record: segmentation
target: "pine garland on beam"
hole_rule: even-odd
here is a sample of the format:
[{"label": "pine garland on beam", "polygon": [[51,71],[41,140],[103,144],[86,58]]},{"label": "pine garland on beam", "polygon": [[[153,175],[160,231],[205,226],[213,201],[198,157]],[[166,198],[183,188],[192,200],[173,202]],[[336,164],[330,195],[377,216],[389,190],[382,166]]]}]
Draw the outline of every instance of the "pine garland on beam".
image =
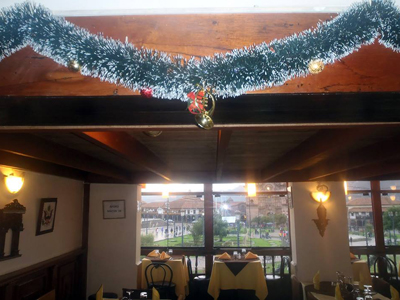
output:
[{"label": "pine garland on beam", "polygon": [[186,60],[180,56],[170,56],[165,53],[144,48],[138,49],[134,45],[98,35],[92,34],[60,17],[55,16],[43,6],[26,2],[0,11],[0,60],[29,45],[39,54],[49,57],[59,64],[67,66],[72,62],[76,62],[82,74],[127,87],[134,90],[151,89],[154,96],[159,98],[188,100],[188,93],[199,91],[199,86],[212,88],[214,93],[220,97],[234,97],[250,91],[282,84],[295,77],[306,76],[310,73],[309,67],[310,61],[318,61],[323,64],[331,64],[357,50],[363,45],[372,44],[377,38],[380,43],[396,52],[400,52],[400,11],[392,1],[380,0],[355,4],[331,21],[321,23],[314,29],[310,29],[283,39],[239,49],[235,49],[230,52],[200,59],[191,58]]}]

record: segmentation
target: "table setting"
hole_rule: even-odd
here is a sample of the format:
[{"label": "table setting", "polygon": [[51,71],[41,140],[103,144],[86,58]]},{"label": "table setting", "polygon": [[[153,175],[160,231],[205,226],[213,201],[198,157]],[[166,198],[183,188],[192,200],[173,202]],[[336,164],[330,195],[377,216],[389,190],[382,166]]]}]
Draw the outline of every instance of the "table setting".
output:
[{"label": "table setting", "polygon": [[[366,283],[366,279],[360,274],[360,281],[353,281],[352,277],[347,277],[342,273],[338,271],[336,272],[337,276],[337,280],[333,282],[325,281],[324,282],[320,281],[320,275],[318,271],[313,278],[313,284],[305,286],[305,290],[308,300],[384,300],[390,300],[390,299],[373,290],[372,285]],[[400,300],[398,291],[391,286],[390,288],[392,300]]]},{"label": "table setting", "polygon": [[266,299],[268,292],[263,269],[259,257],[255,254],[251,252],[247,252],[242,250],[242,252],[234,251],[232,255],[228,254],[227,252],[215,256],[215,258],[209,284],[208,292],[214,299],[218,299],[221,290],[254,290],[256,295],[260,299]]},{"label": "table setting", "polygon": [[[158,249],[156,249],[148,253],[146,257],[142,259],[141,276],[140,284],[142,289],[148,289],[145,277],[145,273],[146,267],[152,263],[165,263],[172,269],[173,275],[172,281],[175,285],[175,294],[178,296],[182,295],[184,297],[189,294],[189,290],[188,286],[189,278],[188,267],[187,269],[186,261],[182,255],[173,255],[173,250],[169,248],[168,253],[164,251],[160,253]],[[157,274],[155,280],[158,281]],[[163,274],[159,274],[161,279],[162,275]]]}]

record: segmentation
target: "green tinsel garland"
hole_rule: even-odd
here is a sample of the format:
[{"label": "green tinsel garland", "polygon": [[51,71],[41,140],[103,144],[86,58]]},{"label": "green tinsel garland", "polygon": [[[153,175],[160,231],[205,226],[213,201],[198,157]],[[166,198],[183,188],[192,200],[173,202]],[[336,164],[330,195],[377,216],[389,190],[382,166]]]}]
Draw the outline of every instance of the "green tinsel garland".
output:
[{"label": "green tinsel garland", "polygon": [[385,46],[399,53],[400,47],[400,12],[393,2],[383,0],[356,4],[331,21],[320,23],[314,30],[307,30],[283,39],[231,51],[224,54],[216,54],[212,57],[205,57],[199,60],[193,58],[186,60],[179,56],[172,57],[165,53],[142,48],[138,49],[131,44],[93,34],[68,22],[63,18],[54,16],[49,10],[40,5],[27,2],[0,11],[0,60],[24,47],[29,45],[37,52],[52,59],[61,65],[68,66],[69,61],[77,61],[81,67],[82,74],[99,78],[105,81],[123,85],[131,89],[138,90],[149,88],[153,90],[153,95],[158,98],[187,100],[189,92],[198,91],[199,84],[205,87],[212,87],[216,95],[223,97],[234,97],[249,91],[282,84],[291,78],[309,75],[308,65],[311,60],[317,59],[328,65],[377,39]]}]

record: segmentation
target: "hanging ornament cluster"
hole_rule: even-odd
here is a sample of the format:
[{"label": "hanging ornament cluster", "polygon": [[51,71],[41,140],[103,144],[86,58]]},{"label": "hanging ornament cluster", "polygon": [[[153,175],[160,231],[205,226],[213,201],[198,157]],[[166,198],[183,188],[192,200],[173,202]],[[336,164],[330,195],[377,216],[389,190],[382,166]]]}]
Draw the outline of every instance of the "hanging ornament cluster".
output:
[{"label": "hanging ornament cluster", "polygon": [[[330,21],[320,23],[315,27],[282,39],[230,51],[224,54],[216,54],[210,57],[184,59],[180,56],[171,56],[166,53],[143,48],[139,49],[132,44],[94,34],[67,21],[63,18],[55,16],[44,6],[27,2],[0,10],[0,60],[27,46],[31,46],[37,53],[48,57],[74,71],[135,90],[140,90],[143,96],[188,101],[188,94],[197,92],[199,83],[207,87],[212,86],[214,95],[220,97],[235,97],[247,92],[283,84],[293,78],[321,72],[324,66],[332,63],[377,40],[383,45],[400,53],[400,11],[391,0],[377,0],[354,4],[349,9]],[[196,100],[190,108],[191,112],[197,112],[204,115],[200,102]]]},{"label": "hanging ornament cluster", "polygon": [[[214,123],[211,117],[213,116],[215,109],[215,98],[212,94],[210,89],[204,90],[202,87],[197,93],[191,92],[187,95],[189,99],[188,101],[188,108],[189,112],[195,115],[195,120],[197,124],[200,128],[207,129],[207,130],[213,128]],[[212,107],[208,110],[207,110],[210,100]]]}]

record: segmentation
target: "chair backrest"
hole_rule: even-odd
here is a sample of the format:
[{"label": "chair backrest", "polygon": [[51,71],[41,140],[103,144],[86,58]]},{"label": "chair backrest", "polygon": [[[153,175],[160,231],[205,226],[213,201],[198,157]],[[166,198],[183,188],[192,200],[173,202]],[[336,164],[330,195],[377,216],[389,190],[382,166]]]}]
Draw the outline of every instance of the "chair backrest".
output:
[{"label": "chair backrest", "polygon": [[[173,272],[171,268],[171,267],[164,263],[154,262],[153,262],[146,267],[145,271],[145,275],[147,286],[153,285],[157,282],[158,283],[163,287],[171,287],[171,285],[173,277]],[[162,280],[154,280],[155,272],[160,272],[162,277]],[[158,275],[156,278],[157,279]]]},{"label": "chair backrest", "polygon": [[382,256],[378,255],[373,262],[373,264],[374,274],[378,274],[379,277],[382,278],[387,281],[394,277],[398,280],[398,274],[396,264],[391,259],[386,256]]},{"label": "chair backrest", "polygon": [[42,296],[37,299],[38,300],[53,300],[57,299],[55,297],[55,290],[53,290],[49,292]]},{"label": "chair backrest", "polygon": [[193,274],[192,265],[190,257],[187,257],[187,261],[186,262],[188,270],[189,276],[189,281],[192,281],[193,279]]},{"label": "chair backrest", "polygon": [[301,283],[295,275],[293,275],[291,276],[292,288],[292,300],[303,300],[303,288]]},{"label": "chair backrest", "polygon": [[122,289],[123,293],[122,296],[124,297],[128,297],[129,299],[128,291],[131,292],[130,297],[132,299],[140,299],[140,294],[146,292],[147,294],[147,299],[151,299],[152,297],[152,289],[134,289],[124,288]]}]

